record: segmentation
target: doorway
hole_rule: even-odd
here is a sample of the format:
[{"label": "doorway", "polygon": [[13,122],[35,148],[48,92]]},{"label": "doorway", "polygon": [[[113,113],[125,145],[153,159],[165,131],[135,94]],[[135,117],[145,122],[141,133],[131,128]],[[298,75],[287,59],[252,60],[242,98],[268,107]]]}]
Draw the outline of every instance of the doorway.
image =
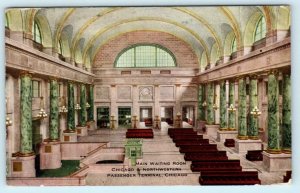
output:
[{"label": "doorway", "polygon": [[183,106],[182,109],[182,121],[187,123],[189,125],[194,126],[195,124],[195,107],[193,106]]},{"label": "doorway", "polygon": [[152,107],[140,107],[140,122],[144,122],[145,123],[145,127],[152,127],[153,123],[152,116]]},{"label": "doorway", "polygon": [[97,107],[97,128],[109,128],[110,124],[110,116],[109,107]]},{"label": "doorway", "polygon": [[160,110],[161,114],[160,112],[161,119],[161,122],[165,122],[169,124],[167,125],[173,126],[173,111],[174,107],[170,106],[168,107],[162,107],[160,108],[161,112]]},{"label": "doorway", "polygon": [[119,107],[118,110],[118,122],[119,128],[131,128],[131,108],[129,107]]}]

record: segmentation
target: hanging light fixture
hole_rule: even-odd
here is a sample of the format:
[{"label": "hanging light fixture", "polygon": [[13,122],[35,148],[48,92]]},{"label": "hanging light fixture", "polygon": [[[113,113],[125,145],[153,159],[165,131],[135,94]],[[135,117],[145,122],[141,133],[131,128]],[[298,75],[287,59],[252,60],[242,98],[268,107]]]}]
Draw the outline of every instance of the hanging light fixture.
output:
[{"label": "hanging light fixture", "polygon": [[59,107],[59,113],[62,114],[66,114],[68,111],[67,106],[66,108],[64,98],[62,95],[62,106]]},{"label": "hanging light fixture", "polygon": [[90,108],[90,105],[87,101],[86,104],[86,108]]},{"label": "hanging light fixture", "polygon": [[38,114],[37,113],[37,118],[42,120],[48,116],[44,109],[44,106],[43,97],[40,97],[40,110]]},{"label": "hanging light fixture", "polygon": [[80,105],[77,103],[75,106],[75,110],[77,110],[77,111],[81,109]]},{"label": "hanging light fixture", "polygon": [[261,114],[261,113],[257,106],[255,106],[250,113],[252,115],[256,118],[258,118]]}]

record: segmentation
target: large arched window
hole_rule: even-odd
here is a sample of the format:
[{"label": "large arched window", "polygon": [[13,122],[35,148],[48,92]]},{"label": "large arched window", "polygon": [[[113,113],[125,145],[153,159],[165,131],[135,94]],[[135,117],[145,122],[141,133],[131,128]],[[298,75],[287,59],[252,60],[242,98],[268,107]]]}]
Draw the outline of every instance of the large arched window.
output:
[{"label": "large arched window", "polygon": [[175,67],[176,65],[176,60],[174,56],[170,51],[163,47],[159,45],[149,44],[142,44],[131,46],[125,49],[120,53],[116,59],[115,63],[115,67],[120,68],[142,67]]},{"label": "large arched window", "polygon": [[236,38],[235,36],[232,42],[231,49],[231,53],[238,51],[237,50],[237,45]]},{"label": "large arched window", "polygon": [[265,18],[262,16],[258,21],[256,25],[254,36],[254,42],[259,41],[257,40],[263,39],[266,35],[266,27]]},{"label": "large arched window", "polygon": [[41,44],[42,43],[42,39],[41,32],[40,28],[37,22],[35,20],[32,27],[33,36],[33,40],[36,42]]}]

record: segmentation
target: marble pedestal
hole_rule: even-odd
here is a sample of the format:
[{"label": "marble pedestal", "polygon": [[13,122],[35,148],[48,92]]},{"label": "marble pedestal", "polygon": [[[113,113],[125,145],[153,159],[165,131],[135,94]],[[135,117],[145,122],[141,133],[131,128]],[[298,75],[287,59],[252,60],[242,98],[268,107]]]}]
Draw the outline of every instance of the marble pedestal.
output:
[{"label": "marble pedestal", "polygon": [[40,153],[40,169],[56,169],[61,167],[61,149],[60,151],[61,146],[59,141],[57,142],[49,142],[45,141],[41,144]]},{"label": "marble pedestal", "polygon": [[225,131],[218,130],[217,133],[217,141],[219,142],[223,142],[221,143],[225,142],[225,139],[236,139],[237,135],[238,135],[238,131],[234,130],[223,130]]},{"label": "marble pedestal", "polygon": [[77,142],[77,134],[74,130],[74,132],[64,131],[62,135],[62,140],[60,141],[65,142]]},{"label": "marble pedestal", "polygon": [[245,140],[235,139],[235,151],[239,153],[246,154],[248,150],[262,150],[262,141],[260,140],[253,140],[249,139]]},{"label": "marble pedestal", "polygon": [[80,126],[78,127],[76,127],[76,131],[78,136],[87,136],[88,134],[88,130],[87,126],[82,127]]},{"label": "marble pedestal", "polygon": [[96,122],[94,121],[89,121],[88,123],[87,121],[87,126],[88,130],[95,130],[96,128]]},{"label": "marble pedestal", "polygon": [[285,171],[290,170],[292,169],[291,164],[291,154],[282,154],[284,153],[278,154],[271,154],[264,151],[262,154],[263,156],[263,166],[268,172]]},{"label": "marble pedestal", "polygon": [[35,162],[35,155],[31,155],[33,156],[19,157],[12,157],[11,162],[11,177],[36,177]]},{"label": "marble pedestal", "polygon": [[206,125],[206,134],[216,139],[217,137],[217,131],[219,130],[220,126],[218,125]]}]

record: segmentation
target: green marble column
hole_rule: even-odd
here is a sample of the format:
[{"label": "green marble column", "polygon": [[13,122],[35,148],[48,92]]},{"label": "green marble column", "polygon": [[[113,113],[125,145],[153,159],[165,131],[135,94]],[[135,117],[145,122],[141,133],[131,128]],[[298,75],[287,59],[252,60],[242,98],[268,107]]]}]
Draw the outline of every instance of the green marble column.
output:
[{"label": "green marble column", "polygon": [[238,139],[239,139],[243,140],[248,139],[247,132],[247,113],[246,102],[247,104],[246,97],[246,83],[245,78],[240,78],[238,82]]},{"label": "green marble column", "polygon": [[81,108],[79,112],[79,126],[83,127],[86,126],[86,88],[85,84],[81,84],[80,87],[80,106]]},{"label": "green marble column", "polygon": [[227,130],[227,115],[226,110],[227,112],[226,97],[226,81],[224,80],[223,79],[220,83],[220,101],[219,105],[220,111],[220,130]]},{"label": "green marble column", "polygon": [[282,103],[282,149],[284,153],[291,153],[291,82],[290,75],[288,74],[283,74],[283,84]]},{"label": "green marble column", "polygon": [[74,83],[72,82],[68,82],[68,106],[67,123],[67,131],[74,132],[75,132],[75,111],[74,107],[75,109],[74,98]]},{"label": "green marble column", "polygon": [[279,117],[279,104],[278,102],[279,98],[278,79],[276,74],[271,72],[268,76],[268,147],[267,151],[270,153],[281,153],[280,140]]},{"label": "green marble column", "polygon": [[88,110],[88,121],[94,121],[94,87],[93,85],[89,85],[89,101],[88,103],[90,104],[90,108]]},{"label": "green marble column", "polygon": [[[257,86],[258,82],[257,81],[257,77],[255,76],[251,78],[250,83],[250,95],[249,100],[250,104],[249,109],[250,113],[254,108],[258,108],[258,90]],[[249,120],[248,135],[249,139],[253,139],[255,140],[259,139],[258,134],[258,117],[254,117],[256,116],[250,114]]]},{"label": "green marble column", "polygon": [[198,91],[198,120],[200,120],[204,121],[205,119],[205,107],[202,106],[203,102],[204,102],[205,94],[204,90],[204,86],[203,84],[199,84]]},{"label": "green marble column", "polygon": [[[236,130],[236,122],[235,118],[236,114],[235,115],[236,111],[228,111],[228,129],[231,130]],[[232,105],[233,105],[234,108],[235,106],[235,97],[234,93],[235,95],[234,89],[235,91],[235,83],[234,81],[230,81],[229,86],[229,106]]]},{"label": "green marble column", "polygon": [[207,124],[210,125],[214,124],[215,122],[214,110],[213,107],[215,94],[214,96],[214,84],[212,83],[208,83],[207,90]]},{"label": "green marble column", "polygon": [[21,92],[20,101],[21,101],[20,108],[20,131],[21,135],[20,140],[20,154],[23,155],[33,155],[32,142],[32,82],[31,75],[27,73],[23,73],[20,78],[21,80]]},{"label": "green marble column", "polygon": [[55,79],[51,79],[50,82],[50,108],[49,127],[49,137],[51,141],[55,141],[59,140],[59,98],[58,81]]}]

